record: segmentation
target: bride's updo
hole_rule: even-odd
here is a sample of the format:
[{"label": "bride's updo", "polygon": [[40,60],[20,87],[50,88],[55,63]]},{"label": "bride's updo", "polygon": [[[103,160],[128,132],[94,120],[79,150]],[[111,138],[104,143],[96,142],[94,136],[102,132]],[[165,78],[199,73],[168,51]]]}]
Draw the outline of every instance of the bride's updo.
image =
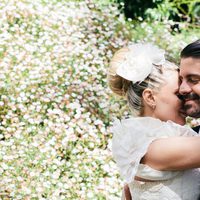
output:
[{"label": "bride's updo", "polygon": [[170,62],[165,60],[164,51],[155,46],[151,44],[134,44],[127,47],[122,48],[116,52],[111,60],[110,65],[108,71],[108,82],[109,86],[114,93],[120,96],[125,97],[129,105],[133,115],[138,116],[142,116],[144,107],[142,98],[142,94],[145,88],[149,88],[157,92],[164,82],[164,75],[167,70],[172,70],[177,71],[178,67],[174,64]]}]

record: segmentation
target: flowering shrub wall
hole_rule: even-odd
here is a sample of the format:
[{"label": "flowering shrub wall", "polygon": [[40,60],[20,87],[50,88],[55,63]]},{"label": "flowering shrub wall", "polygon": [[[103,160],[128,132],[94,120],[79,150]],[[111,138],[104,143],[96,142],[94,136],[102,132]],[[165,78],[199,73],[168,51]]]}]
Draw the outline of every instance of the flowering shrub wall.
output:
[{"label": "flowering shrub wall", "polygon": [[[157,32],[147,24],[142,23],[137,27],[131,23],[127,23],[115,4],[99,5],[88,0],[79,2],[51,0],[12,0],[8,1],[4,0],[0,4],[0,123],[0,199],[56,199],[120,199],[122,183],[115,164],[112,159],[110,148],[111,137],[109,127],[114,117],[128,115],[124,102],[113,97],[106,84],[106,71],[109,61],[115,50],[125,45],[130,41],[143,40],[142,36],[148,36],[149,40],[154,40],[161,44],[162,40],[155,39]],[[174,41],[175,36],[168,33],[166,25],[166,40],[163,45],[170,41]],[[196,32],[187,39],[189,41],[195,38]],[[141,26],[144,30],[143,35],[139,31]],[[182,47],[182,42],[176,49]],[[171,49],[176,45],[172,44]]]}]

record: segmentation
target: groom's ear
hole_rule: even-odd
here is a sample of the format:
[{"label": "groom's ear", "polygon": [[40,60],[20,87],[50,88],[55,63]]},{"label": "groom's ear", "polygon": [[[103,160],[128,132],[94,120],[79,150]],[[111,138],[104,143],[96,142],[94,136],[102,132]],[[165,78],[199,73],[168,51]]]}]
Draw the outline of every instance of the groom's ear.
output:
[{"label": "groom's ear", "polygon": [[146,105],[151,107],[151,108],[155,106],[156,105],[154,93],[152,89],[148,88],[147,88],[143,91],[142,95],[144,102]]}]

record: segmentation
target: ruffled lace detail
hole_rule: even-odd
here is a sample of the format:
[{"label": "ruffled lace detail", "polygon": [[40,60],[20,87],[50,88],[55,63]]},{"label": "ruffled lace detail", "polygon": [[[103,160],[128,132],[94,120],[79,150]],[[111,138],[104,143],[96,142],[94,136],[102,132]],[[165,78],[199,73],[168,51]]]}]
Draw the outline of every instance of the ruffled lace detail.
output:
[{"label": "ruffled lace detail", "polygon": [[111,129],[113,134],[112,147],[113,156],[116,162],[118,167],[119,167],[121,176],[125,179],[128,184],[133,181],[136,174],[142,158],[146,153],[150,144],[156,139],[162,138],[166,138],[172,136],[193,136],[197,134],[190,128],[173,123],[173,121],[163,122],[158,119],[153,118],[149,117],[141,117],[137,118],[132,118],[121,120],[115,120]]}]

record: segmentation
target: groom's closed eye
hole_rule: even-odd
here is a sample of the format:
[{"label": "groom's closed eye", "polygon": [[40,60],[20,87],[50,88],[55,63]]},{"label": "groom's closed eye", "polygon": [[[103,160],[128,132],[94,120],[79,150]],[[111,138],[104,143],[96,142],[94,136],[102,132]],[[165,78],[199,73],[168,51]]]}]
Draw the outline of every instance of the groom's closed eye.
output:
[{"label": "groom's closed eye", "polygon": [[200,80],[200,76],[198,75],[189,75],[187,78],[188,83],[195,84],[197,84]]}]

